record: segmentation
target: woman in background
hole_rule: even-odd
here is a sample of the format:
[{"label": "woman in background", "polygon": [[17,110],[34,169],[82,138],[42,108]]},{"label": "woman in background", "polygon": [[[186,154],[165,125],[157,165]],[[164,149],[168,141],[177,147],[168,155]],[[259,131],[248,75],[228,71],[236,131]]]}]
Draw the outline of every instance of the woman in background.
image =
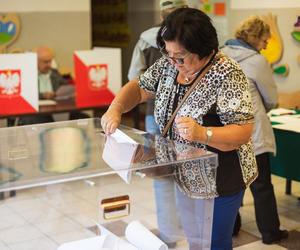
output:
[{"label": "woman in background", "polygon": [[263,243],[268,244],[274,243],[288,237],[288,231],[284,230],[280,230],[280,224],[274,191],[271,179],[271,170],[269,157],[269,153],[275,154],[276,150],[275,138],[267,112],[276,107],[278,99],[276,84],[274,82],[272,69],[267,61],[258,51],[265,49],[271,34],[269,25],[260,18],[253,15],[240,24],[235,33],[235,39],[226,41],[222,51],[229,56],[237,61],[246,75],[249,81],[254,109],[254,116],[255,122],[252,136],[258,169],[259,174],[257,179],[249,186],[254,198],[256,221],[258,228],[262,236]]}]

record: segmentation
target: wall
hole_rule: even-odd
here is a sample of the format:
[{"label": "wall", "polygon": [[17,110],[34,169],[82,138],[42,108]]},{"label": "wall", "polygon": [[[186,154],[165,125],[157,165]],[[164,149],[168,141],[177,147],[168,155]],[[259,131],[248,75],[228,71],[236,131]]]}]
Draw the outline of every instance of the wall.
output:
[{"label": "wall", "polygon": [[[47,2],[38,0],[0,0],[0,7],[1,13],[12,12],[18,13],[21,19],[22,26],[20,35],[18,39],[10,48],[22,48],[26,50],[30,50],[35,47],[41,45],[46,45],[53,48],[56,54],[56,60],[60,66],[73,68],[73,60],[72,56],[74,50],[83,50],[92,48],[91,34],[90,7],[90,0],[52,0]],[[155,19],[154,0],[128,0],[128,23],[130,27],[130,42],[127,48],[122,48],[122,70],[123,82],[127,82],[127,74],[130,63],[132,52],[141,32],[151,27],[156,23]]]},{"label": "wall", "polygon": [[133,50],[138,40],[141,33],[147,29],[153,27],[157,23],[155,19],[156,12],[155,9],[155,4],[153,0],[128,0],[128,24],[130,28],[130,42],[128,47],[122,49],[122,62],[123,82],[127,82],[128,80],[127,76],[129,68]]},{"label": "wall", "polygon": [[18,40],[9,48],[21,48],[26,50],[30,50],[35,47],[42,45],[46,45],[54,49],[58,66],[68,67],[73,68],[73,60],[72,56],[74,50],[90,49],[91,45],[90,16],[89,11],[90,9],[89,0],[52,0],[47,2],[38,0],[0,0],[0,7],[1,13],[14,12],[18,14],[21,20],[21,32]]},{"label": "wall", "polygon": [[283,56],[280,62],[274,66],[285,63],[289,64],[290,72],[287,77],[278,76],[274,76],[279,92],[292,92],[300,90],[300,80],[299,82],[300,67],[297,61],[297,57],[300,53],[300,43],[294,40],[291,35],[297,18],[300,14],[300,1],[284,0],[271,1],[267,0],[263,1],[253,0],[245,0],[241,1],[235,0],[231,0],[231,7],[229,16],[229,34],[233,37],[234,30],[238,23],[242,21],[245,18],[251,15],[265,15],[269,13],[275,14],[277,17],[277,22],[283,43],[284,51]]},{"label": "wall", "polygon": [[[16,43],[10,48],[21,48],[28,50],[40,45],[47,45],[53,48],[56,53],[56,59],[59,65],[73,68],[73,62],[72,55],[74,50],[82,50],[91,48],[90,0],[52,0],[47,2],[38,0],[0,0],[0,9],[2,13],[9,12],[16,12],[20,14],[22,28],[20,36]],[[290,67],[290,72],[289,76],[285,78],[275,76],[276,81],[280,92],[291,92],[296,90],[300,90],[299,77],[299,65],[297,64],[296,57],[300,52],[300,44],[293,40],[290,34],[297,17],[300,13],[300,1],[290,0],[266,0],[262,1],[256,0],[233,0],[226,2],[235,8],[233,9],[227,8],[228,12],[227,14],[228,20],[220,22],[220,29],[224,34],[228,34],[228,38],[233,36],[234,29],[240,21],[250,15],[256,14],[261,15],[270,12],[278,16],[278,23],[284,43],[284,52],[283,57],[280,63],[288,63]],[[131,31],[130,43],[127,47],[122,49],[122,68],[123,82],[127,82],[127,74],[133,49],[138,39],[141,32],[154,25],[160,22],[159,13],[159,0],[128,0],[128,21]],[[221,44],[225,37],[221,39]]]},{"label": "wall", "polygon": [[[227,5],[225,17],[217,17],[211,16],[218,33],[219,40],[221,45],[228,39],[233,37],[234,31],[236,27],[242,20],[251,15],[265,15],[271,12],[277,16],[278,25],[283,42],[284,50],[282,60],[276,65],[285,63],[289,65],[290,71],[289,75],[285,77],[274,75],[275,80],[277,84],[279,92],[284,93],[292,92],[300,90],[300,83],[299,79],[300,67],[297,61],[297,56],[300,55],[300,43],[295,41],[292,37],[291,34],[295,22],[300,14],[300,1],[290,0],[263,0],[265,1],[257,0],[210,0],[210,3],[219,2],[225,2]],[[199,1],[195,0],[188,0],[189,6],[199,5]],[[158,14],[159,6],[159,0],[155,0],[155,8]]]}]

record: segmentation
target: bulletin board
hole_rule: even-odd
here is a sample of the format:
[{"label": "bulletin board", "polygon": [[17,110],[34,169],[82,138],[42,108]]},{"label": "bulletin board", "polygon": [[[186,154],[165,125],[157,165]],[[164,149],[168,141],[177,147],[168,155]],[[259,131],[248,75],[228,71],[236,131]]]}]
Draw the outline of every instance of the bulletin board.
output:
[{"label": "bulletin board", "polygon": [[221,44],[223,44],[227,39],[229,34],[228,31],[228,12],[229,0],[188,0],[188,3],[190,7],[199,9],[206,13],[212,20],[213,24],[217,31],[219,42]]}]

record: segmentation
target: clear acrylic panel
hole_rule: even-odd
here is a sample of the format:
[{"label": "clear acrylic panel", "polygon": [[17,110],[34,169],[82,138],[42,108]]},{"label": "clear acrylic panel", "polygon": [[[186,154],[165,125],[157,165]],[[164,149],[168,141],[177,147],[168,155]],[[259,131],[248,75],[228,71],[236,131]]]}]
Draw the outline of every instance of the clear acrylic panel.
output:
[{"label": "clear acrylic panel", "polygon": [[[7,223],[5,229],[0,227],[0,232],[6,235],[26,225],[40,229],[40,234],[48,239],[59,249],[81,249],[83,243],[86,249],[146,249],[166,249],[173,246],[178,249],[210,249],[210,244],[212,224],[216,173],[218,162],[216,154],[178,143],[134,129],[121,126],[118,136],[106,136],[101,128],[100,119],[81,119],[83,120],[52,123],[0,129],[0,191],[19,190],[15,198],[22,205],[22,195],[29,191],[40,206],[36,206],[35,216],[29,216],[27,211],[20,208],[18,212],[25,220],[21,225],[12,221]],[[198,165],[203,183],[198,197],[193,191],[188,191],[188,184],[181,185],[189,175],[190,166],[196,161]],[[43,230],[44,221],[57,221],[52,231]],[[5,245],[11,245],[3,236],[0,240]],[[96,244],[101,244],[102,248],[88,248]],[[154,235],[159,236],[159,242]],[[61,226],[65,223],[70,226]]]}]

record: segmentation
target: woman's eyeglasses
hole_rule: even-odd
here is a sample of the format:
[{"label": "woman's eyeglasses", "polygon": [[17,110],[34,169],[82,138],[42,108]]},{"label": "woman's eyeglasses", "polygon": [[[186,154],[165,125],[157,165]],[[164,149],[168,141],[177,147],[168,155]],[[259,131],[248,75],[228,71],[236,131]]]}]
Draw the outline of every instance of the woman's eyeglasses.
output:
[{"label": "woman's eyeglasses", "polygon": [[186,57],[190,55],[190,53],[186,53],[184,56],[179,58],[175,57],[170,57],[168,53],[165,48],[161,48],[160,51],[160,52],[164,57],[169,59],[170,60],[174,63],[182,65],[184,64],[184,60]]}]

